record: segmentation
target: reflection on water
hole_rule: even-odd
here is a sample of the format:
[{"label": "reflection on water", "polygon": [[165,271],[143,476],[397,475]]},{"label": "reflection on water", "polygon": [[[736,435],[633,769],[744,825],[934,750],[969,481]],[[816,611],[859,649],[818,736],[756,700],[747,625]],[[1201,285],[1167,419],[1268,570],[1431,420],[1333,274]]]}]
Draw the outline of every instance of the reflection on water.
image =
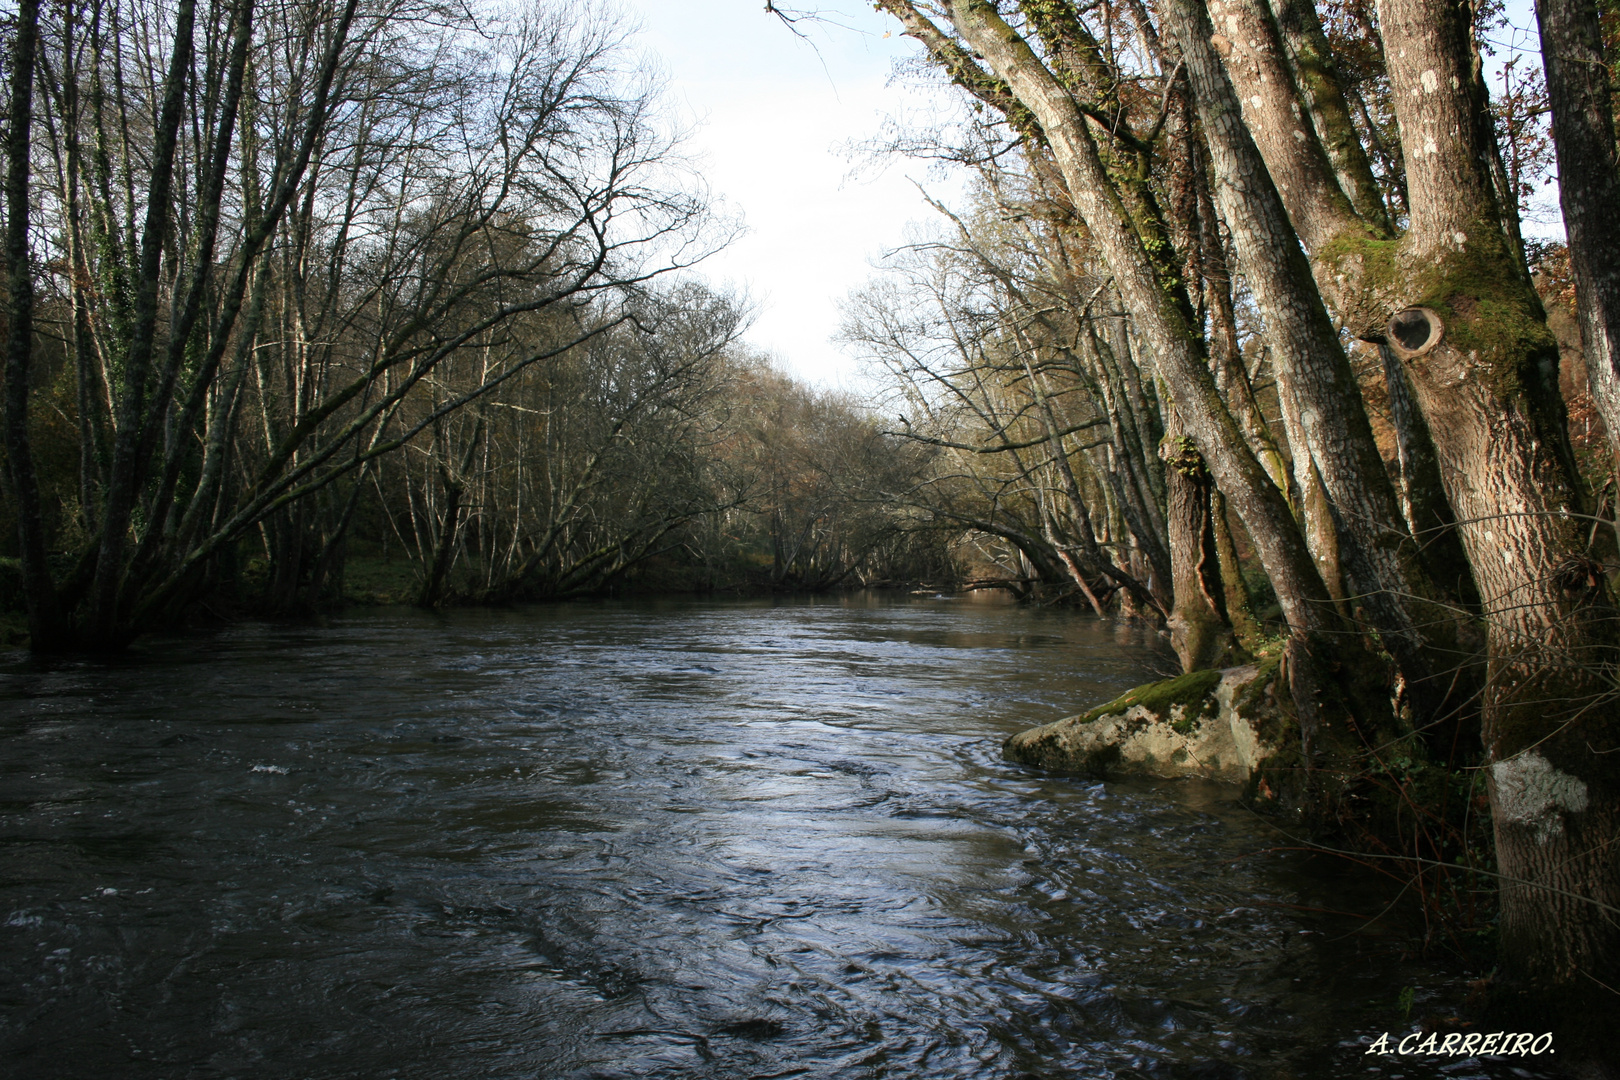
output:
[{"label": "reflection on water", "polygon": [[1263,852],[1275,839],[1217,789],[1194,784],[1099,784],[1029,773],[998,758],[1004,736],[1116,695],[1164,666],[1150,639],[1079,616],[980,603],[851,599],[808,603],[606,603],[499,612],[362,613],[318,627],[249,626],[148,643],[116,662],[6,660],[0,682],[0,1059],[11,1077],[1062,1077],[1509,1076],[1497,1063],[1426,1067],[1406,1059],[1378,1075],[1357,1042],[1371,1031],[1406,1029],[1395,998],[1424,977],[1333,910],[1370,906],[1341,878]]}]

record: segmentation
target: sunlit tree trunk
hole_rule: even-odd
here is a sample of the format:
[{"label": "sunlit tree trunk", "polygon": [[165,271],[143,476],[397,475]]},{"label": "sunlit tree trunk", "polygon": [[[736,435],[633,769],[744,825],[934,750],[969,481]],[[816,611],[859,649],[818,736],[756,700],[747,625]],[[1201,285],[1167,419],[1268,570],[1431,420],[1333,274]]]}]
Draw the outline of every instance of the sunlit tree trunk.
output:
[{"label": "sunlit tree trunk", "polygon": [[1225,0],[1216,8],[1213,44],[1225,54],[1244,115],[1312,259],[1316,280],[1341,321],[1361,338],[1387,346],[1400,362],[1424,416],[1488,626],[1488,663],[1482,734],[1492,771],[1493,812],[1503,873],[1503,955],[1510,973],[1544,985],[1575,985],[1579,971],[1613,967],[1620,934],[1596,902],[1615,906],[1620,867],[1611,850],[1620,728],[1603,670],[1612,661],[1614,632],[1602,573],[1593,573],[1575,517],[1583,505],[1557,389],[1557,350],[1523,264],[1512,207],[1501,204],[1496,149],[1467,11],[1440,0],[1385,0],[1381,12],[1387,65],[1405,160],[1410,223],[1404,236],[1389,239],[1356,214],[1316,147],[1315,131],[1302,127],[1293,76],[1282,66],[1253,0]]},{"label": "sunlit tree trunk", "polygon": [[1212,483],[1206,464],[1172,412],[1162,451],[1166,460],[1167,510],[1173,577],[1174,604],[1168,623],[1172,644],[1185,672],[1226,665],[1232,658],[1233,630],[1227,618],[1226,599],[1212,508]]},{"label": "sunlit tree trunk", "polygon": [[[1356,379],[1272,175],[1246,127],[1237,95],[1220,64],[1211,24],[1194,0],[1169,0],[1165,21],[1180,46],[1211,153],[1214,195],[1265,323],[1264,332],[1272,357],[1313,548],[1330,589],[1345,597],[1397,662],[1418,712],[1427,718],[1444,711],[1451,681],[1440,674],[1456,659],[1448,613],[1432,603],[1436,593],[1414,543],[1402,527],[1400,507],[1372,433]],[[1285,175],[1319,200],[1327,201],[1323,219],[1336,220],[1351,210],[1327,162],[1317,159]],[[1297,107],[1284,119],[1275,106],[1264,112],[1264,125],[1293,124],[1271,138],[1312,144]],[[1266,63],[1265,79],[1287,78],[1276,51],[1254,49],[1253,56]],[[1270,27],[1239,25],[1253,46]]]}]

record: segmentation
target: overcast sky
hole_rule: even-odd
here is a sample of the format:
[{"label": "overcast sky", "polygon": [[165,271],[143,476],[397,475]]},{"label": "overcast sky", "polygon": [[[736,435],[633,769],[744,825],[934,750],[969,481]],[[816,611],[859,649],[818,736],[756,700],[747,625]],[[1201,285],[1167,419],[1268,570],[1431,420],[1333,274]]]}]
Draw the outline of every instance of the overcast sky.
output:
[{"label": "overcast sky", "polygon": [[828,24],[798,23],[808,41],[798,38],[757,0],[617,0],[620,7],[643,24],[637,45],[665,70],[671,103],[696,127],[687,149],[700,158],[712,191],[745,220],[748,232],[727,251],[702,265],[705,276],[747,290],[759,313],[748,340],[776,356],[789,371],[824,385],[848,384],[856,366],[828,340],[838,330],[838,301],[871,274],[869,260],[901,241],[905,223],[932,215],[908,176],[928,183],[926,167],[901,161],[877,173],[865,167],[857,177],[844,145],[877,136],[887,115],[898,115],[922,100],[918,92],[888,86],[893,59],[911,54],[914,44],[896,34],[885,38],[893,23],[860,0],[797,0],[800,8],[817,7]]}]

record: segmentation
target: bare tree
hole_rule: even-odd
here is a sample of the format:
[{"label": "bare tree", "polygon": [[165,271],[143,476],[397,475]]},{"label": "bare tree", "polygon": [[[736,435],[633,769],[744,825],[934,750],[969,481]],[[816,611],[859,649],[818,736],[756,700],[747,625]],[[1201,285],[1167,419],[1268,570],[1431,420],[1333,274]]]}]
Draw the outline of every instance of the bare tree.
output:
[{"label": "bare tree", "polygon": [[[524,372],[632,319],[638,285],[698,259],[726,236],[709,228],[700,185],[672,170],[670,136],[655,113],[653,87],[623,60],[623,33],[605,14],[532,8],[501,12],[409,0],[324,4],[236,2],[123,8],[94,0],[61,8],[50,65],[49,137],[22,157],[57,176],[56,191],[31,211],[41,227],[79,373],[83,456],[79,528],[90,538],[66,575],[52,579],[38,551],[26,558],[41,587],[31,609],[35,646],[116,647],[209,588],[222,552],[255,529],[264,537],[279,603],[295,607],[330,575],[372,465]],[[19,489],[19,519],[39,517],[38,496]],[[512,329],[545,315],[553,332],[536,337]],[[26,414],[7,429],[25,445]]]}]

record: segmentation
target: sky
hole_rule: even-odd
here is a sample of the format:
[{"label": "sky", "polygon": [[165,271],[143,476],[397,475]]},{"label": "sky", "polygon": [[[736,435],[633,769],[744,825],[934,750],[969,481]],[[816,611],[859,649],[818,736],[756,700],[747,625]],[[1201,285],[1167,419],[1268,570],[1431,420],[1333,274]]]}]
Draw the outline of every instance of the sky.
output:
[{"label": "sky", "polygon": [[664,71],[670,106],[694,130],[686,146],[713,192],[747,227],[741,239],[700,266],[705,278],[747,292],[757,315],[746,340],[774,356],[784,369],[819,385],[854,387],[858,364],[829,341],[840,325],[838,302],[872,275],[871,261],[903,241],[905,224],[933,216],[910,178],[948,194],[949,187],[919,162],[899,161],[879,169],[850,154],[849,145],[879,136],[886,118],[915,109],[926,93],[889,84],[894,59],[913,54],[914,43],[891,31],[897,25],[860,0],[788,0],[783,7],[818,8],[822,23],[799,22],[800,39],[758,0],[617,0],[617,6],[644,27],[634,44]]}]

